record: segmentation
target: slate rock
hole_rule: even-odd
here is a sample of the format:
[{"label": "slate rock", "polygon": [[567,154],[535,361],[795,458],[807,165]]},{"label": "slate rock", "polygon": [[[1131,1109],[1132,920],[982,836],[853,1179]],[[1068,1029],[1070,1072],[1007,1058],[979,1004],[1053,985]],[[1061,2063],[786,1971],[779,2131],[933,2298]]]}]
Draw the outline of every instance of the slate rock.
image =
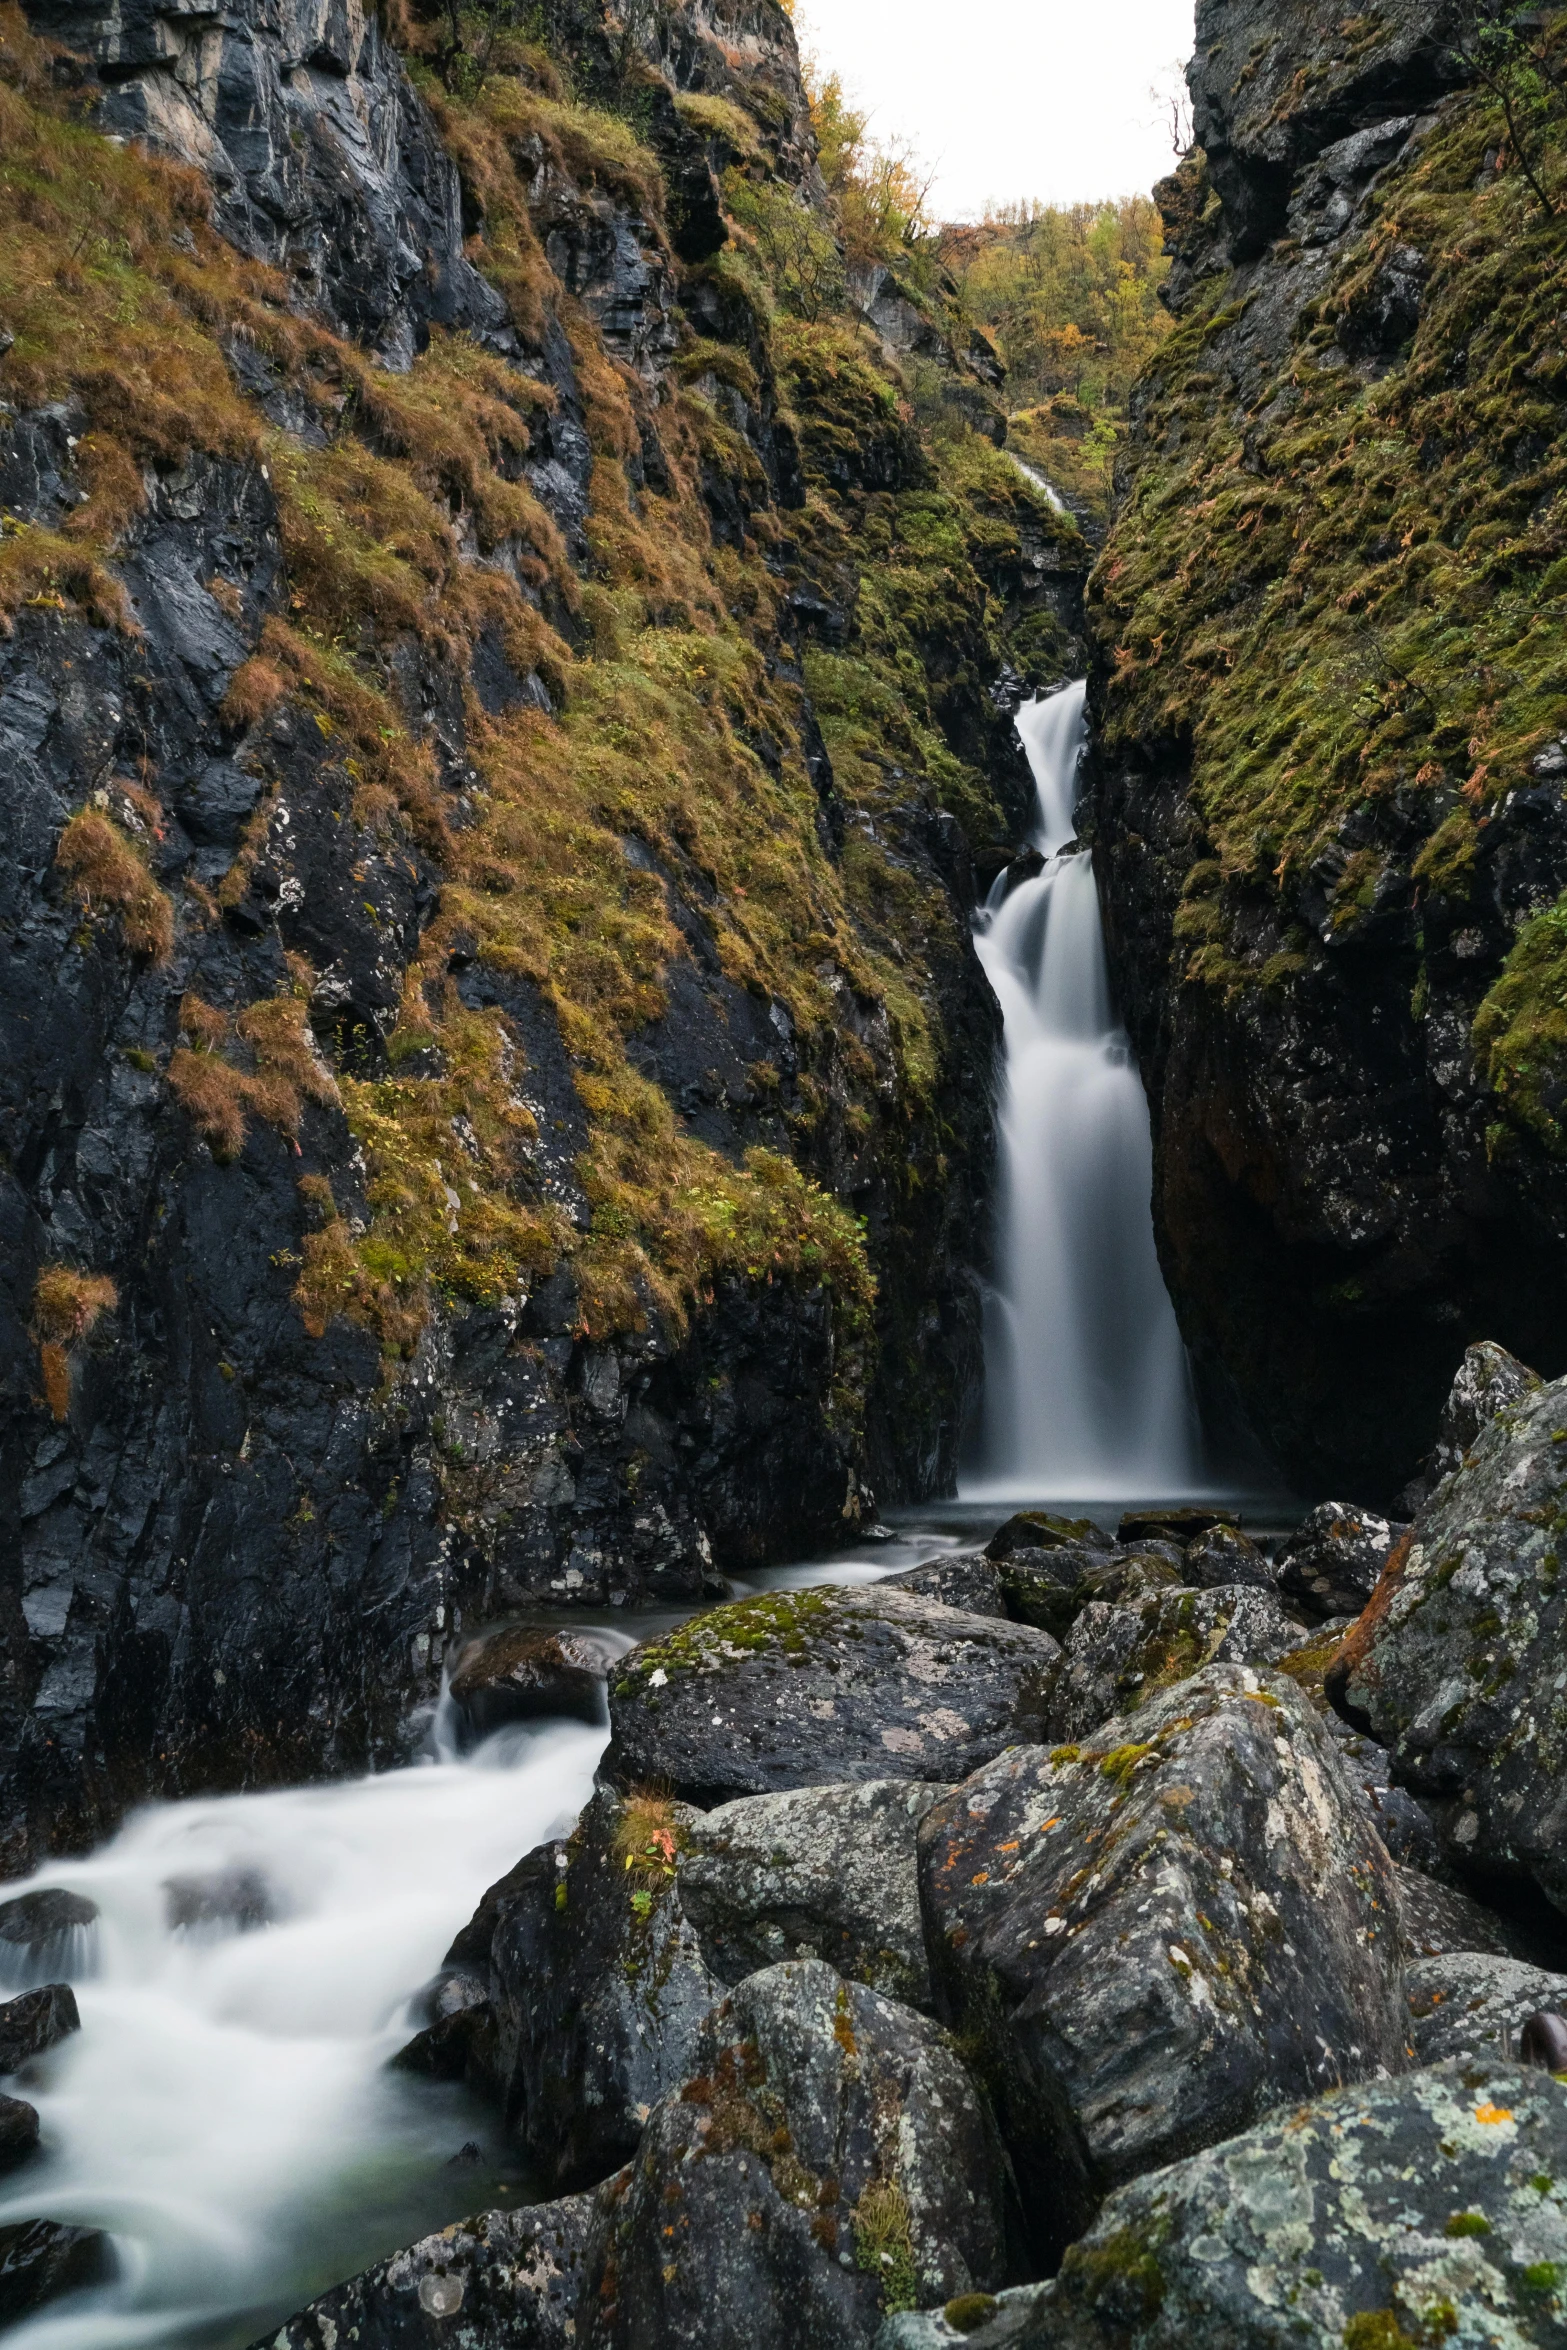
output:
[{"label": "slate rock", "polygon": [[1006,1612],[1016,1621],[1031,1624],[1064,1641],[1083,1603],[1083,1582],[1092,1570],[1107,1565],[1106,1554],[1096,1546],[1081,1544],[1038,1548],[1022,1546],[1010,1550],[997,1569]]},{"label": "slate rock", "polygon": [[454,1662],[448,1686],[462,1744],[472,1745],[514,1722],[563,1716],[595,1724],[606,1719],[605,1678],[624,1649],[621,1640],[589,1630],[545,1630],[535,1626],[509,1626],[465,1645]]},{"label": "slate rock", "polygon": [[[1035,2291],[1028,2326],[1011,2337],[1018,2350],[1332,2350],[1399,2350],[1402,2343],[1506,2343],[1516,2350],[1562,2343],[1567,2311],[1567,2093],[1547,2075],[1497,2061],[1424,2067],[1396,2078],[1340,2088],[1116,2193],[1050,2285]],[[968,2338],[987,2350],[984,2328]]]},{"label": "slate rock", "polygon": [[715,2009],[701,2032],[700,2072],[658,2106],[619,2199],[608,2193],[594,2233],[585,2350],[868,2350],[888,2306],[932,2306],[1001,2281],[1006,2167],[991,2121],[948,2039],[933,2022],[812,1960],[797,1960],[751,1975]]},{"label": "slate rock", "polygon": [[1184,1584],[1183,1553],[1148,1545],[1117,1552],[1087,1571],[1079,1588],[1081,1603],[1096,1602],[1123,1604]]},{"label": "slate rock", "polygon": [[1444,1852],[1456,1866],[1480,1874],[1529,1877],[1558,1909],[1567,1910],[1567,1709],[1561,1662],[1567,1640],[1567,1576],[1560,1571],[1567,1510],[1567,1381],[1557,1381],[1502,1410],[1480,1434],[1464,1466],[1443,1480],[1390,1561],[1377,1592],[1325,1679],[1335,1709],[1386,1747],[1395,1779],[1432,1803]]},{"label": "slate rock", "polygon": [[1131,1714],[1149,1699],[1209,1663],[1270,1664],[1289,1654],[1301,1636],[1272,1593],[1244,1585],[1199,1591],[1175,1587],[1158,1591],[1134,1605],[1095,1602],[1082,1608],[1067,1638],[1063,1668],[1054,1687],[1049,1716],[1051,1738],[1061,1741],[1086,1735],[1115,1714]]},{"label": "slate rock", "polygon": [[1512,1955],[1502,1921],[1463,1891],[1413,1868],[1395,1863],[1400,1891],[1402,1928],[1410,1952],[1426,1958],[1457,1950],[1470,1950],[1499,1955]]},{"label": "slate rock", "polygon": [[688,1814],[658,1797],[628,1801],[604,1789],[590,1801],[571,1837],[543,1845],[513,1872],[491,1936],[488,1970],[494,2025],[491,2085],[502,2101],[510,2135],[551,2189],[574,2189],[600,2180],[632,2154],[651,2106],[690,2073],[697,2026],[722,1990],[679,1903],[675,1861]]},{"label": "slate rock", "polygon": [[1256,1544],[1237,1527],[1222,1522],[1199,1535],[1186,1546],[1183,1565],[1183,1580],[1194,1587],[1209,1588],[1224,1585],[1249,1584],[1271,1590],[1276,1582],[1275,1569]]},{"label": "slate rock", "polygon": [[1233,1519],[1228,1512],[1196,1506],[1175,1506],[1132,1511],[1122,1514],[1116,1535],[1121,1544],[1137,1546],[1150,1541],[1167,1540],[1183,1547],[1218,1527],[1233,1525]]},{"label": "slate rock", "polygon": [[584,2248],[592,2212],[591,2198],[576,2197],[536,2206],[487,2212],[430,2235],[320,2297],[255,2346],[255,2350],[419,2350],[484,2350],[503,2341],[510,2350],[566,2350],[574,2343]]},{"label": "slate rock", "polygon": [[1442,1478],[1458,1469],[1483,1432],[1497,1416],[1539,1390],[1541,1378],[1495,1341],[1483,1341],[1467,1348],[1440,1417],[1436,1443],[1424,1470],[1427,1487],[1433,1489]]},{"label": "slate rock", "polygon": [[611,1690],[612,1739],[602,1769],[621,1788],[659,1781],[684,1800],[709,1807],[743,1795],[890,1776],[952,1782],[1011,1742],[1040,1736],[1061,1649],[1049,1635],[1035,1628],[965,1613],[879,1584],[855,1589],[818,1588],[770,1594],[710,1610],[629,1656]]},{"label": "slate rock", "polygon": [[0,2005],[0,2075],[12,2074],[81,2027],[75,1994],[68,1984],[55,1983],[27,1992]]},{"label": "slate rock", "polygon": [[48,1887],[24,1894],[0,1904],[0,1978],[35,1982],[65,1975],[80,1977],[90,1966],[89,1936],[99,1917],[98,1907],[92,1900],[61,1887]]},{"label": "slate rock", "polygon": [[1397,1537],[1390,1521],[1348,1504],[1329,1501],[1318,1506],[1280,1546],[1275,1561],[1279,1591],[1316,1616],[1358,1615],[1370,1596]]},{"label": "slate rock", "polygon": [[1242,2130],[1269,2106],[1402,2061],[1401,1950],[1393,1866],[1367,1823],[1318,1715],[1288,1679],[1215,1663],[1080,1746],[1013,1748],[928,1812],[919,1832],[921,1898],[938,2012],[974,2048],[1016,2167],[1036,2256],[1047,2260],[1087,2222],[1099,2198],[1123,2180]]},{"label": "slate rock", "polygon": [[11,2170],[30,2156],[38,2145],[40,2124],[37,2109],[25,2100],[0,2094],[0,2171]]},{"label": "slate rock", "polygon": [[39,2218],[0,2228],[0,2326],[11,2326],[60,2296],[110,2281],[116,2272],[110,2239],[100,2231]]},{"label": "slate rock", "polygon": [[994,1561],[1004,1560],[1017,1550],[1067,1547],[1109,1551],[1114,1547],[1114,1539],[1090,1518],[1069,1519],[1049,1512],[1028,1510],[1014,1514],[1002,1524],[986,1545],[986,1555]]},{"label": "slate rock", "polygon": [[980,1552],[939,1560],[886,1577],[879,1588],[898,1588],[972,1614],[999,1617],[1007,1614],[1002,1577],[995,1564]]},{"label": "slate rock", "polygon": [[918,1894],[916,1834],[919,1819],[948,1789],[896,1778],[743,1799],[690,1818],[678,1862],[678,1895],[713,1973],[726,1985],[788,1958],[811,1956],[827,1961],[837,1973],[922,2009],[930,2008],[931,1993]]},{"label": "slate rock", "polygon": [[[1452,2057],[1516,2057],[1519,2029],[1531,2014],[1541,2009],[1567,2015],[1567,1977],[1482,1950],[1463,1949],[1421,1959],[1409,1967],[1405,1979],[1405,1999],[1409,2020],[1409,2038],[1419,2064],[1430,2064]],[[1510,2035],[1511,2048],[1503,2048],[1503,2033]]]}]

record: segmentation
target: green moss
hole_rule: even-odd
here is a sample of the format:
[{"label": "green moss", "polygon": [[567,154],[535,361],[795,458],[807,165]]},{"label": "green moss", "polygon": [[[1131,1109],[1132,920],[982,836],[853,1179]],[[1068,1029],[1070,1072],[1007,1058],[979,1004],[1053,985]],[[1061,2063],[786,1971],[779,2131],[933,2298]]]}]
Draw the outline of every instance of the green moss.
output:
[{"label": "green moss", "polygon": [[1419,2343],[1404,2331],[1394,2310],[1359,2311],[1346,2322],[1342,2336],[1344,2350],[1419,2350]]},{"label": "green moss", "polygon": [[1491,2233],[1489,2220],[1481,2212],[1465,2211],[1451,2214],[1445,2225],[1445,2234],[1450,2237],[1481,2237]]},{"label": "green moss", "polygon": [[[1509,790],[1534,786],[1533,755],[1567,726],[1567,565],[1560,554],[1567,458],[1555,421],[1567,370],[1555,328],[1567,221],[1534,205],[1518,175],[1481,175],[1486,149],[1500,143],[1499,114],[1482,92],[1450,99],[1435,130],[1386,178],[1368,230],[1297,325],[1293,345],[1235,401],[1217,391],[1235,366],[1233,280],[1221,274],[1198,291],[1147,375],[1133,481],[1088,591],[1096,631],[1113,656],[1102,729],[1107,756],[1163,742],[1192,767],[1191,801],[1205,837],[1179,916],[1189,981],[1238,998],[1291,978],[1268,954],[1259,902],[1282,924],[1308,868],[1328,895],[1328,929],[1348,936],[1403,893],[1462,906],[1476,878],[1488,827]],[[1527,924],[1480,1013],[1475,1046],[1508,1120],[1559,1149],[1557,1070],[1567,1071],[1562,908]],[[1414,341],[1373,373],[1343,363],[1337,328],[1372,288],[1393,243],[1414,243],[1430,262]],[[1423,962],[1409,982],[1423,1011]],[[1410,854],[1410,816],[1427,835]]]},{"label": "green moss", "polygon": [[1156,2253],[1163,2234],[1157,2227],[1145,2235],[1132,2228],[1119,2229],[1100,2242],[1079,2243],[1068,2248],[1061,2271],[1063,2293],[1072,2301],[1090,2304],[1102,2294],[1114,2294],[1117,2314],[1124,2321],[1132,2318],[1131,2302],[1144,2323],[1154,2320],[1163,2304],[1166,2287]]},{"label": "green moss", "polygon": [[819,1588],[763,1594],[704,1612],[633,1654],[616,1693],[644,1692],[652,1675],[661,1671],[671,1680],[721,1662],[728,1652],[773,1653],[787,1657],[803,1656],[812,1640],[835,1627],[830,1594]]},{"label": "green moss", "polygon": [[894,2181],[875,2181],[866,2187],[851,2214],[856,2260],[860,2268],[873,2274],[879,2282],[883,2309],[889,2314],[916,2307],[919,2278],[913,2242],[910,2209],[902,2188]]},{"label": "green moss", "polygon": [[947,2325],[962,2336],[976,2331],[996,2313],[1000,2305],[995,2296],[980,2291],[956,2297],[945,2305],[942,2314]]},{"label": "green moss", "polygon": [[1561,2264],[1546,2260],[1529,2265],[1522,2271],[1520,2282],[1525,2291],[1532,2295],[1545,2296],[1555,2294],[1560,2285],[1563,2273]]}]

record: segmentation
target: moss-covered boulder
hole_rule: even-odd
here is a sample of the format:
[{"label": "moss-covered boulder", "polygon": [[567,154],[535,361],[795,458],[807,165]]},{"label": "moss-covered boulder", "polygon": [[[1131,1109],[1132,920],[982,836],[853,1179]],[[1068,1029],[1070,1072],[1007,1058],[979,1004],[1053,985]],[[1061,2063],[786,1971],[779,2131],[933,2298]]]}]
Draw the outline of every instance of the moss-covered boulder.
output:
[{"label": "moss-covered boulder", "polygon": [[798,1960],[753,1975],[713,2012],[702,2032],[699,2072],[657,2108],[622,2189],[605,2195],[591,2255],[583,2350],[801,2350],[805,2344],[869,2350],[887,2311],[943,2305],[956,2295],[997,2286],[1003,2274],[1005,2161],[986,2111],[946,2035],[927,2019],[837,1975],[820,1961]]},{"label": "moss-covered boulder", "polygon": [[[979,2350],[1192,2350],[1412,2350],[1446,2341],[1556,2350],[1567,2315],[1567,2092],[1547,2075],[1500,2063],[1450,2063],[1394,2079],[1344,2089],[1264,2121],[1245,2134],[1118,2192],[1051,2284],[1001,2296],[996,2312],[966,2337]],[[932,2350],[955,2334],[905,2322],[885,2332],[880,2350]]]},{"label": "moss-covered boulder", "polygon": [[1440,1838],[1451,1861],[1473,1873],[1531,1878],[1558,1908],[1567,1910],[1567,1844],[1563,1838],[1562,1788],[1567,1772],[1567,1698],[1563,1695],[1562,1658],[1567,1635],[1567,1580],[1560,1571],[1567,1530],[1567,1380],[1525,1394],[1490,1420],[1461,1467],[1444,1480],[1390,1560],[1375,1594],[1325,1679],[1337,1710],[1388,1748],[1395,1778],[1433,1802]]},{"label": "moss-covered boulder", "polygon": [[1114,1715],[1133,1716],[1140,1707],[1210,1663],[1273,1664],[1288,1654],[1300,1640],[1300,1627],[1287,1616],[1274,1594],[1246,1584],[1212,1589],[1164,1588],[1118,1604],[1094,1600],[1081,1606],[1066,1641],[1063,1666],[1050,1703],[1050,1735],[1057,1740],[1085,1737]]},{"label": "moss-covered boulder", "polygon": [[1061,1648],[1047,1633],[1029,1626],[976,1616],[886,1585],[850,1589],[816,1588],[770,1594],[712,1610],[627,1657],[610,1695],[612,1738],[603,1768],[620,1787],[660,1781],[685,1800],[703,1805],[790,1788],[888,1776],[951,1782],[1013,1742],[1042,1735]]},{"label": "moss-covered boulder", "polygon": [[987,1542],[986,1555],[995,1561],[1005,1560],[1016,1551],[1068,1547],[1107,1551],[1114,1547],[1112,1538],[1090,1518],[1069,1519],[1059,1514],[1029,1509],[1010,1516]]},{"label": "moss-covered boulder", "polygon": [[1216,1664],[1081,1746],[1017,1748],[998,1758],[928,1814],[919,1832],[921,1897],[939,2013],[964,2035],[996,2100],[1037,2254],[1058,2253],[1115,2185],[1243,2130],[1271,2106],[1403,2063],[1402,1954],[1391,1865],[1348,1784],[1318,1715],[1290,1681]]},{"label": "moss-covered boulder", "polygon": [[843,1975],[925,2010],[931,1997],[918,1894],[915,1835],[920,1818],[949,1788],[895,1778],[743,1799],[690,1819],[678,1864],[678,1893],[711,1968],[727,1985],[789,1957],[820,1957]]}]

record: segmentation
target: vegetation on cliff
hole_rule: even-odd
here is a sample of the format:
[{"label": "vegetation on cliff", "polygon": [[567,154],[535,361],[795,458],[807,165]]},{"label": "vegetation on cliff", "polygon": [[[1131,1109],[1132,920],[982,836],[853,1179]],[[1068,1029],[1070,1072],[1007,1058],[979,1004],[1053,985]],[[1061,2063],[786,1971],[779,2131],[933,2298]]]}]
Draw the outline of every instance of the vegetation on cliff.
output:
[{"label": "vegetation on cliff", "polygon": [[[1309,876],[1325,891],[1330,935],[1343,939],[1399,902],[1462,913],[1489,826],[1563,766],[1553,747],[1567,720],[1561,411],[1567,376],[1559,319],[1567,224],[1510,158],[1500,97],[1484,86],[1453,98],[1372,193],[1369,226],[1279,344],[1249,279],[1217,268],[1197,285],[1139,392],[1139,453],[1128,501],[1090,587],[1096,629],[1113,665],[1104,692],[1106,756],[1137,757],[1139,745],[1179,745],[1208,852],[1190,869],[1176,935],[1186,943],[1186,981],[1235,995],[1288,984],[1301,956],[1243,916],[1258,901],[1287,913]],[[1474,1036],[1504,1113],[1557,1140],[1546,1098],[1561,1047],[1559,911],[1527,923],[1477,1016]],[[1555,117],[1538,166],[1554,182],[1561,173],[1562,122]],[[1181,175],[1194,221],[1206,195],[1198,156]],[[1412,973],[1414,1014],[1424,1006],[1423,965]],[[1281,270],[1301,251],[1290,241],[1276,250]]]},{"label": "vegetation on cliff", "polygon": [[[609,107],[573,96],[569,57],[461,23],[461,56],[413,22],[402,36],[481,220],[472,251],[530,333],[547,299],[567,324],[595,457],[584,550],[576,554],[518,473],[551,387],[460,334],[435,333],[407,373],[392,373],[299,310],[282,279],[214,235],[196,175],[96,135],[58,94],[46,51],[6,12],[0,88],[0,389],[15,408],[79,402],[87,495],[57,530],[8,522],[0,554],[0,609],[43,605],[135,631],[114,560],[141,507],[143,470],[211,451],[261,468],[277,502],[289,594],[228,693],[243,758],[265,765],[270,728],[300,709],[329,745],[340,810],[368,856],[428,858],[441,878],[381,1070],[342,1056],[306,1090],[340,1103],[368,1161],[369,1228],[351,1231],[326,1191],[303,1201],[299,1303],[312,1330],[339,1311],[406,1351],[430,1288],[491,1301],[569,1257],[588,1334],[685,1318],[724,1273],[829,1283],[852,1340],[874,1291],[863,1231],[817,1176],[830,1093],[851,1131],[904,1130],[933,1116],[945,1042],[919,940],[956,937],[957,908],[886,849],[876,827],[888,807],[948,808],[976,843],[1007,828],[985,768],[982,692],[1007,654],[1050,664],[1052,622],[1010,640],[1005,583],[1021,569],[1021,532],[1068,544],[1073,534],[994,451],[955,421],[921,442],[897,368],[832,286],[811,288],[772,227],[783,210],[835,265],[841,224],[775,166],[769,124],[722,100],[682,97],[683,112],[726,158],[727,247],[682,273],[664,164],[638,133],[662,80],[637,60]],[[695,1138],[627,1043],[665,1010],[668,968],[686,952],[660,876],[695,876],[725,977],[781,1008],[805,1069],[792,1147],[731,1159]],[[684,323],[662,384],[612,355],[554,275],[529,208],[541,159],[579,188],[629,209],[649,253],[732,323],[718,343]],[[99,810],[75,815],[59,852],[87,913],[119,908],[128,950],[159,955],[239,902],[278,796],[270,783],[228,877],[158,890],[134,838]],[[532,1181],[519,1045],[502,1013],[464,1004],[452,972],[471,959],[543,990],[571,1056],[590,1137],[577,1169],[590,1214],[575,1222]],[[288,1131],[255,1010],[236,1023],[185,1007],[169,1084],[220,1157],[239,1147],[248,1106]],[[429,739],[398,693],[397,648],[411,640],[467,681],[484,639],[547,698],[497,713],[462,685],[468,788],[454,807]],[[734,412],[758,399],[758,370],[774,379],[806,466],[803,504],[781,513]],[[833,618],[803,662],[837,778],[827,805],[798,748],[808,731],[800,685],[775,655],[801,589]],[[306,438],[270,424],[229,363],[236,343],[256,353],[316,427]],[[839,155],[853,239],[902,228]],[[151,773],[135,785],[152,828],[161,814]],[[886,448],[880,475],[864,461],[867,431]]]}]

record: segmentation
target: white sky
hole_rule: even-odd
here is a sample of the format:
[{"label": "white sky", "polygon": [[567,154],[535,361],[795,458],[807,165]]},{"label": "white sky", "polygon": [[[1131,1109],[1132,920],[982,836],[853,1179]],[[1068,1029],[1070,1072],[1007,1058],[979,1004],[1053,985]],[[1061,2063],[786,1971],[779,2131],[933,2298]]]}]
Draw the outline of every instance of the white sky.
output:
[{"label": "white sky", "polygon": [[948,220],[980,217],[987,199],[1036,198],[1056,202],[1144,192],[1174,165],[1167,117],[1150,88],[1170,86],[1172,65],[1189,57],[1193,42],[1193,0],[965,0],[796,0],[795,22],[802,49],[840,74],[851,100],[872,113],[871,134],[885,141],[904,138],[936,173],[931,210]]}]

